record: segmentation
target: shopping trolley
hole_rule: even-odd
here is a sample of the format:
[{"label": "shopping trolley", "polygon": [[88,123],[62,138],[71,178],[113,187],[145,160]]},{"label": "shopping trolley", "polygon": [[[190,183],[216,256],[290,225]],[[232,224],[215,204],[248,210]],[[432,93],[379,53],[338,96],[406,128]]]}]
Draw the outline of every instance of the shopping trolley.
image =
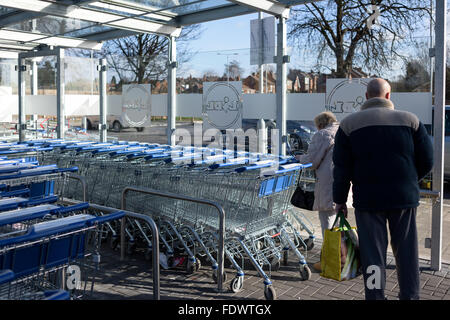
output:
[{"label": "shopping trolley", "polygon": [[[88,282],[88,275],[98,269],[99,257],[99,248],[96,242],[91,249],[86,242],[91,232],[96,232],[98,226],[106,222],[122,218],[124,214],[121,210],[99,218],[85,213],[28,225],[24,228],[18,231],[5,232],[0,234],[0,265],[3,270],[11,270],[14,275],[14,282],[9,281],[7,285],[14,284],[16,288],[35,286],[42,291],[54,289],[59,286],[66,287],[72,298],[77,299],[84,296]],[[71,276],[76,273],[75,284],[61,276],[63,270],[67,271]],[[12,298],[27,299],[26,295],[19,295]],[[93,290],[95,277],[91,281],[91,294]],[[81,276],[85,276],[84,283],[81,283]],[[6,291],[11,292],[9,287]]]},{"label": "shopping trolley", "polygon": [[[242,290],[243,278],[242,267],[237,267],[235,256],[241,259],[245,256],[251,259],[255,266],[267,265],[271,266],[274,259],[280,262],[282,250],[286,250],[288,245],[295,252],[299,258],[301,266],[301,274],[304,279],[309,278],[308,267],[304,258],[293,244],[286,238],[284,225],[289,223],[281,214],[285,212],[288,201],[298,177],[299,170],[302,166],[298,164],[287,164],[280,169],[272,173],[275,177],[268,174],[262,176],[255,170],[224,171],[212,172],[203,168],[199,170],[186,168],[175,170],[161,170],[156,174],[141,174],[147,178],[142,184],[146,187],[155,188],[216,201],[222,205],[227,213],[227,221],[226,226],[229,236],[226,241],[226,254],[238,272],[236,281],[232,281],[233,290]],[[195,241],[211,260],[209,248],[215,248],[213,232],[209,233],[209,238],[202,237],[207,229],[217,230],[217,220],[212,213],[197,207],[180,202],[170,203],[162,199],[154,199],[144,202],[142,198],[129,199],[129,204],[133,211],[142,212],[144,206],[147,211],[156,213],[153,219],[173,222],[174,230],[190,230],[184,233],[171,237],[170,241],[180,241],[185,248]],[[260,267],[259,272],[265,279],[265,291],[267,296],[271,296],[270,279]],[[275,234],[282,239],[283,248],[273,240]],[[161,229],[164,233],[161,238],[171,233],[163,225]],[[185,188],[194,184],[196,188]],[[283,229],[277,230],[280,225]]]},{"label": "shopping trolley", "polygon": [[70,296],[69,292],[59,289],[55,289],[47,284],[46,286],[43,285],[43,281],[35,281],[35,279],[29,279],[17,282],[15,281],[16,277],[13,271],[9,270],[0,270],[0,300],[69,300]]},{"label": "shopping trolley", "polygon": [[[82,168],[89,187],[90,201],[103,205],[119,207],[121,192],[127,186],[150,188],[218,202],[227,211],[225,253],[238,273],[232,283],[232,291],[242,290],[244,275],[244,259],[250,260],[264,278],[265,292],[269,299],[273,295],[270,279],[271,271],[278,268],[281,260],[287,261],[288,252],[293,252],[299,259],[300,280],[309,279],[310,273],[304,257],[299,251],[298,247],[307,247],[307,242],[300,235],[290,216],[290,198],[302,172],[307,166],[298,164],[292,157],[288,157],[203,148],[156,145],[126,147],[108,146],[97,148],[93,145],[84,145],[85,153],[77,152],[76,157],[84,160],[83,164],[77,163]],[[130,210],[150,215],[158,223],[162,248],[171,257],[177,249],[188,255],[187,271],[200,268],[195,256],[204,255],[215,266],[214,253],[217,249],[217,242],[215,238],[218,228],[217,214],[196,204],[157,198],[136,194],[127,201]],[[146,229],[130,220],[125,231],[130,253],[138,243],[149,246],[150,242],[146,235]],[[117,226],[110,224],[107,229],[112,236],[113,244],[117,245]],[[263,270],[264,266],[269,266],[269,276]],[[303,222],[303,218],[296,216],[297,220]],[[213,278],[218,276],[213,272]]]}]

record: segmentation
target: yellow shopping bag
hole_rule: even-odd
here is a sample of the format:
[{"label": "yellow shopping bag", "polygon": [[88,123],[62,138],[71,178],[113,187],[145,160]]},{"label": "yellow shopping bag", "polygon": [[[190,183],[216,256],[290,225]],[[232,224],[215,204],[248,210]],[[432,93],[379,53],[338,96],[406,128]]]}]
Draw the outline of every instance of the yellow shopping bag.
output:
[{"label": "yellow shopping bag", "polygon": [[[323,277],[341,281],[352,279],[358,275],[360,266],[358,238],[355,227],[351,227],[342,212],[339,212],[331,230],[325,230],[324,235],[324,239],[321,254],[321,265],[322,271],[320,275]],[[335,226],[339,220],[339,227]]]}]

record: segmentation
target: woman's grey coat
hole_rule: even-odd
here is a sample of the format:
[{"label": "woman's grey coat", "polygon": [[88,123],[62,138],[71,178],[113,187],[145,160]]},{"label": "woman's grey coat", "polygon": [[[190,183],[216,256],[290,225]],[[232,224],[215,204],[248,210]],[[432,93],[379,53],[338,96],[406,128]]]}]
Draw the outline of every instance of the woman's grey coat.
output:
[{"label": "woman's grey coat", "polygon": [[308,154],[297,156],[298,161],[303,164],[312,163],[311,169],[315,169],[316,175],[316,183],[314,191],[315,198],[313,208],[314,211],[327,211],[336,209],[333,200],[333,167],[334,167],[332,159],[335,136],[340,124],[336,122],[315,133],[308,148]]}]

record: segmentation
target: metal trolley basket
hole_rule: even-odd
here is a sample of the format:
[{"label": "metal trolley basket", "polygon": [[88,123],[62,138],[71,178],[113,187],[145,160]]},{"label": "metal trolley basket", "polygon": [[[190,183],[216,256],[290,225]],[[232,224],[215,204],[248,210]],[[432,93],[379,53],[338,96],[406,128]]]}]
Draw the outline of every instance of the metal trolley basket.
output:
[{"label": "metal trolley basket", "polygon": [[[271,271],[280,268],[281,261],[286,262],[289,252],[293,251],[299,260],[300,280],[309,280],[310,272],[305,259],[298,247],[308,248],[307,240],[313,238],[309,230],[310,238],[304,240],[290,217],[290,198],[306,166],[295,163],[292,157],[285,157],[189,147],[172,147],[161,145],[101,145],[91,144],[67,148],[75,151],[69,156],[74,158],[66,163],[70,166],[76,165],[87,181],[89,202],[120,208],[121,190],[129,186],[154,189],[217,202],[226,212],[226,225],[225,254],[237,272],[229,287],[236,292],[242,290],[244,275],[244,260],[249,260],[263,278],[266,298],[270,299],[275,296],[270,279]],[[186,201],[160,198],[134,193],[126,202],[132,211],[150,215],[157,222],[163,251],[170,258],[174,256],[176,251],[181,251],[188,255],[186,270],[191,273],[200,268],[199,256],[205,257],[212,263],[213,279],[217,279],[217,263],[214,256],[218,246],[217,236],[218,224],[217,214],[211,208]],[[139,245],[146,247],[146,256],[150,257],[152,251],[149,233],[146,227],[128,218],[125,229],[128,251],[132,252]],[[114,223],[106,223],[106,230],[109,234],[112,248],[118,245],[118,226]],[[45,151],[43,157],[48,153],[52,157],[58,157],[57,151]],[[269,276],[263,269],[266,265],[269,269]],[[68,158],[64,153],[69,153],[66,149],[60,156]],[[295,217],[298,221],[303,222],[302,217]]]},{"label": "metal trolley basket", "polygon": [[[87,275],[91,274],[98,268],[99,256],[97,243],[93,246],[91,252],[86,242],[91,238],[92,232],[97,232],[99,226],[106,222],[122,218],[124,213],[120,211],[103,217],[97,217],[85,214],[80,214],[23,226],[18,230],[0,234],[0,264],[3,270],[11,271],[13,275],[9,274],[9,282],[4,282],[0,287],[1,299],[30,299],[30,294],[45,292],[49,290],[66,289],[72,299],[79,299],[84,297],[88,283]],[[94,282],[94,278],[90,280],[92,293]],[[82,276],[86,276],[83,285]],[[64,276],[68,272],[68,277]]]}]

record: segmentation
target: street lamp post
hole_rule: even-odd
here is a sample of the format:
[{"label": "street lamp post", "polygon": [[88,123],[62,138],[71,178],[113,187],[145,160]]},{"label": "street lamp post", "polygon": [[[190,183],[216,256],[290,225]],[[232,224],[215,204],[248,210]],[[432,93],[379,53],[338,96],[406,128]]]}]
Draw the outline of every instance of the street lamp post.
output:
[{"label": "street lamp post", "polygon": [[238,55],[238,53],[232,53],[228,54],[224,53],[217,53],[217,55],[225,55],[227,58],[227,65],[226,63],[227,69],[227,83],[229,83],[229,56],[236,55]]}]

